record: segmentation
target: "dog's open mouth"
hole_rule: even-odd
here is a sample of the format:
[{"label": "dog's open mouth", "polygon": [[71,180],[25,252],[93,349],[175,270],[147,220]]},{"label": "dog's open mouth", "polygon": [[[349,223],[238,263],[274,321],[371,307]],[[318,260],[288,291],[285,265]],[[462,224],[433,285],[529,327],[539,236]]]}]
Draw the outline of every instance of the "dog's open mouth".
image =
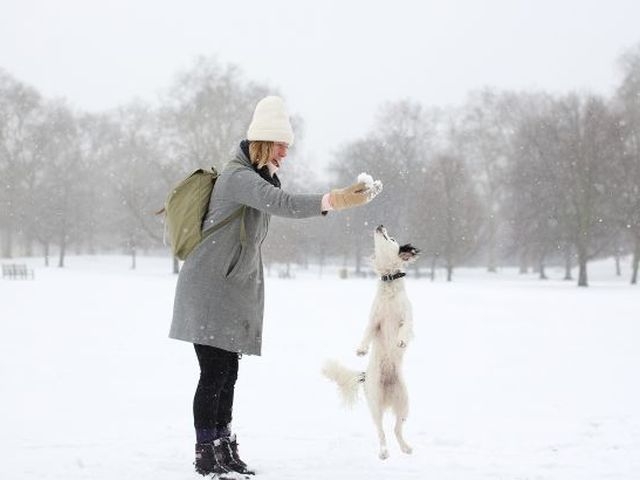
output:
[{"label": "dog's open mouth", "polygon": [[376,229],[375,232],[382,235],[387,241],[391,239],[390,238],[387,233],[386,229],[383,225],[379,225]]}]

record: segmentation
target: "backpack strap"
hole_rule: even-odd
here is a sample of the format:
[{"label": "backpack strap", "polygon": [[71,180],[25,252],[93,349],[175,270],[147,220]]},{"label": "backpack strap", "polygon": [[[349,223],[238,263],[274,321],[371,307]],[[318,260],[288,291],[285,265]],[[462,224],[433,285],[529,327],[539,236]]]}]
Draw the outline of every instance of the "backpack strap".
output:
[{"label": "backpack strap", "polygon": [[[245,216],[246,207],[244,204],[243,206],[226,218],[217,224],[212,227],[207,229],[202,232],[202,237],[201,241],[219,229],[230,223],[241,215],[240,237],[240,241],[241,245],[245,245],[247,236],[246,234],[245,221],[244,222]],[[246,166],[234,160],[233,160],[228,163],[236,163],[235,168],[231,171],[236,171]]]},{"label": "backpack strap", "polygon": [[237,218],[241,216],[240,242],[243,246],[246,242],[246,231],[244,219],[245,216],[246,206],[242,206],[242,207],[220,222],[212,227],[207,229],[203,231],[202,236],[202,241],[211,234],[230,223]]}]

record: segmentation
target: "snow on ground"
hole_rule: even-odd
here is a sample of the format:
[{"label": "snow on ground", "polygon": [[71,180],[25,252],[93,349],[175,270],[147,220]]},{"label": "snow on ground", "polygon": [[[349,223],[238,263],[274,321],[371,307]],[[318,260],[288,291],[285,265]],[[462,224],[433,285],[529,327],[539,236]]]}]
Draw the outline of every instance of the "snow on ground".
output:
[{"label": "snow on ground", "polygon": [[[494,276],[477,269],[456,272],[453,283],[407,278],[407,287],[414,306],[416,338],[408,349],[405,366],[412,406],[405,435],[414,448],[414,455],[401,454],[388,427],[391,459],[378,461],[376,435],[363,400],[352,411],[342,408],[335,387],[320,375],[321,364],[333,357],[353,367],[362,368],[367,360],[354,356],[376,286],[373,279],[339,279],[336,271],[297,271],[294,279],[267,278],[264,356],[241,359],[234,422],[242,454],[258,471],[258,480],[310,479],[517,479],[640,479],[640,348],[640,289],[613,275],[610,261],[591,268],[592,286],[585,290],[560,280],[561,272],[549,272],[555,279],[544,282],[506,270]],[[167,338],[176,277],[170,273],[169,259],[139,258],[139,268],[131,272],[127,257],[70,257],[66,269],[40,268],[41,261],[29,260],[36,269],[35,281],[0,281],[0,427],[0,479],[195,480],[191,404],[198,368],[191,345]]]}]

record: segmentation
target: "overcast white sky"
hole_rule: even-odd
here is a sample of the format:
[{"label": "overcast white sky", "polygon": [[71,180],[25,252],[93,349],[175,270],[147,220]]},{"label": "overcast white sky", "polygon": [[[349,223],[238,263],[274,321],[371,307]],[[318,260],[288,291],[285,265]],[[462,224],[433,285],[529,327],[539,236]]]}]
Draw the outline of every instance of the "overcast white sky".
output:
[{"label": "overcast white sky", "polygon": [[610,95],[619,79],[615,59],[626,49],[640,42],[640,2],[636,0],[420,0],[367,1],[329,0],[306,2],[299,0],[242,1],[167,0],[0,0],[0,67],[40,90],[46,96],[64,96],[76,107],[94,111],[111,108],[137,97],[153,100],[168,86],[176,72],[189,66],[197,55],[217,55],[220,60],[240,65],[247,78],[267,83],[281,90],[291,110],[303,116],[306,123],[306,150],[321,159],[340,144],[364,133],[370,127],[376,110],[383,101],[411,97],[428,105],[460,104],[470,90],[489,85],[504,88],[524,89],[537,88],[560,93],[575,89]]}]

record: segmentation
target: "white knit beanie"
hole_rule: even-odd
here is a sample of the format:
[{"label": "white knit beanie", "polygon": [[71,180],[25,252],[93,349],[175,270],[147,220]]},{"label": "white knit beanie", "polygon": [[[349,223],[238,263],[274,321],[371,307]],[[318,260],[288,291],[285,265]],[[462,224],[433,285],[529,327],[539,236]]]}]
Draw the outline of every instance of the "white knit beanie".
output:
[{"label": "white knit beanie", "polygon": [[250,141],[264,141],[283,142],[292,145],[294,138],[293,132],[283,100],[277,96],[267,96],[258,102],[255,109],[252,120],[247,133],[247,139]]}]

